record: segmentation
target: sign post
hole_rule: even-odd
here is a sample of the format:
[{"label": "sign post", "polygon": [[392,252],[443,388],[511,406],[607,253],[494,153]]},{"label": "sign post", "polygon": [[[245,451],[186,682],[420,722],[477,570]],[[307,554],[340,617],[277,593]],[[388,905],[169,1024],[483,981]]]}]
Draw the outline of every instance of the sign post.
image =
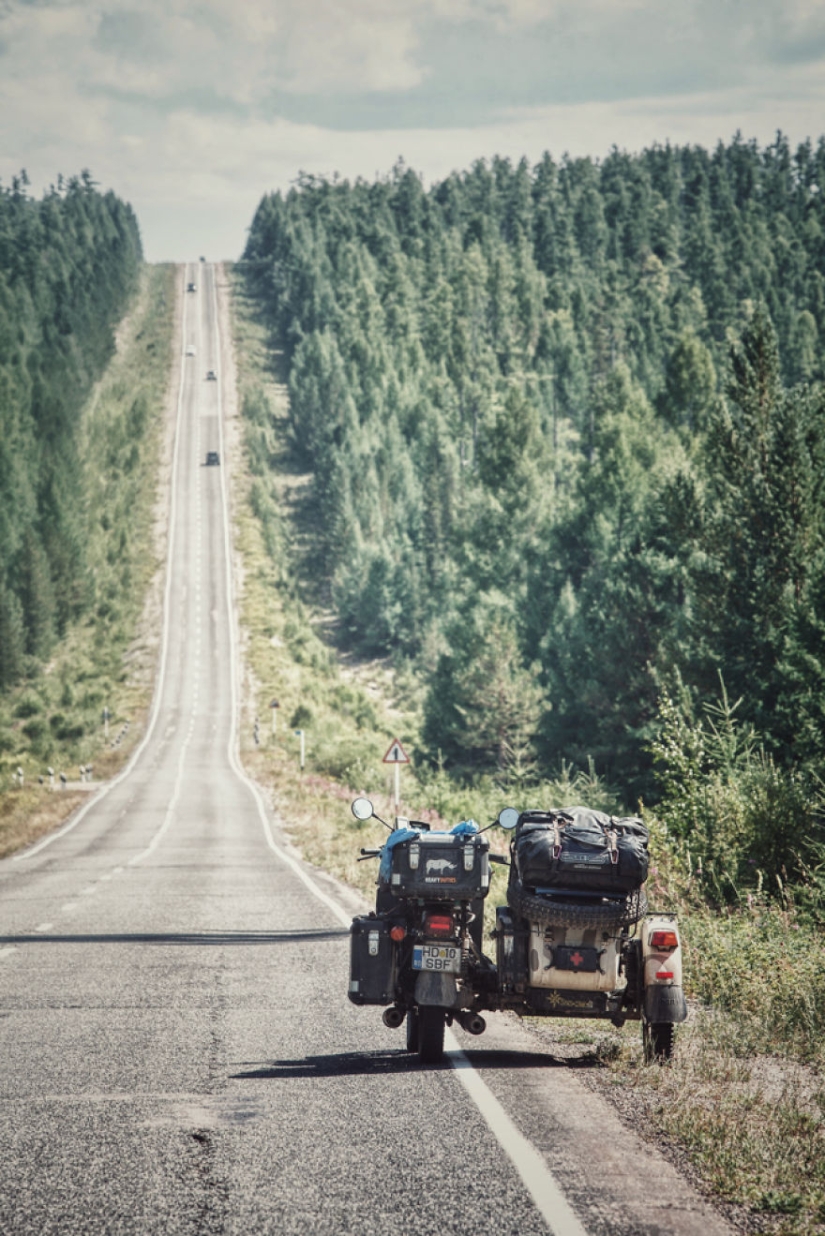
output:
[{"label": "sign post", "polygon": [[295,736],[299,736],[300,748],[300,752],[299,756],[300,764],[300,769],[303,770],[305,763],[305,733],[303,729],[294,730]]},{"label": "sign post", "polygon": [[410,760],[399,739],[393,739],[384,757],[382,763],[394,765],[394,804],[397,809],[400,802],[400,768],[402,764],[409,764]]}]

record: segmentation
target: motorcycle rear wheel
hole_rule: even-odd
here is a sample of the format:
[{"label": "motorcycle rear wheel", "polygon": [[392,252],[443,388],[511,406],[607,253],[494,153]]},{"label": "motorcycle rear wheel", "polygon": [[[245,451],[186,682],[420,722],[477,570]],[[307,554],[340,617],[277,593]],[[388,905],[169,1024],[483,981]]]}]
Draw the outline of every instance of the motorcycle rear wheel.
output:
[{"label": "motorcycle rear wheel", "polygon": [[436,1063],[442,1060],[444,1048],[444,1035],[446,1015],[443,1009],[431,1006],[424,1006],[419,1009],[418,1018],[418,1052],[422,1063]]},{"label": "motorcycle rear wheel", "polygon": [[406,1021],[406,1051],[414,1053],[418,1053],[419,1049],[419,1040],[420,1036],[419,1027],[419,1014],[417,1009],[409,1008],[407,1012]]}]

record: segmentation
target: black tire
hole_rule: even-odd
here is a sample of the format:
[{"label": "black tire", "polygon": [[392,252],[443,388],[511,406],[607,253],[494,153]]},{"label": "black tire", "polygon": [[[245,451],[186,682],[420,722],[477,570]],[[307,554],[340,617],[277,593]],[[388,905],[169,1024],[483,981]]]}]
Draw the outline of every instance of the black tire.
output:
[{"label": "black tire", "polygon": [[664,1063],[672,1059],[674,1040],[674,1027],[672,1023],[656,1023],[643,1021],[643,1041],[645,1058],[648,1063]]},{"label": "black tire", "polygon": [[406,1021],[406,1051],[414,1053],[418,1053],[419,1049],[420,1027],[419,1014],[417,1009],[409,1008],[407,1012]]},{"label": "black tire", "polygon": [[439,1062],[443,1059],[445,1022],[446,1017],[443,1009],[430,1006],[424,1006],[419,1009],[418,1021],[419,1025],[419,1043],[418,1048],[420,1060],[424,1063],[430,1064]]},{"label": "black tire", "polygon": [[519,916],[533,922],[564,926],[618,927],[636,922],[648,912],[648,902],[646,891],[642,889],[627,896],[623,902],[604,902],[592,905],[551,899],[526,891],[520,883],[514,882],[508,886],[507,899],[509,907]]}]

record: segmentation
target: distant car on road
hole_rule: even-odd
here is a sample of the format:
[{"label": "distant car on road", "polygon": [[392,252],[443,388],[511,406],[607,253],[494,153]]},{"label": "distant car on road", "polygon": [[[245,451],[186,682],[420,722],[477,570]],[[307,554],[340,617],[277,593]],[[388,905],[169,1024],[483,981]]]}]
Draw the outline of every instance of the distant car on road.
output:
[{"label": "distant car on road", "polygon": [[216,466],[220,465],[220,456],[218,451],[209,451],[206,455],[206,466]]},{"label": "distant car on road", "polygon": [[206,380],[217,381],[217,376],[216,372],[212,369],[207,371]]},{"label": "distant car on road", "polygon": [[205,256],[200,256],[200,262],[204,262],[206,261]]},{"label": "distant car on road", "polygon": [[185,353],[186,357],[191,357],[196,355],[196,349],[194,345],[190,344],[186,346]]},{"label": "distant car on road", "polygon": [[189,282],[187,285],[187,292],[192,293],[196,292],[196,284],[193,282]]}]

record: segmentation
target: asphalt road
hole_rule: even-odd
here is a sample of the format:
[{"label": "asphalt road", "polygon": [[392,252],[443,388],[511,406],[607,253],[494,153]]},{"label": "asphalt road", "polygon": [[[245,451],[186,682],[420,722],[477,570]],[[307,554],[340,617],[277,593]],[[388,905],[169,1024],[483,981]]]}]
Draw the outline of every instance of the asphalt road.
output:
[{"label": "asphalt road", "polygon": [[356,1009],[347,1002],[349,900],[328,880],[296,864],[235,757],[236,639],[229,588],[226,467],[205,466],[206,451],[224,451],[220,416],[221,382],[206,381],[207,369],[220,370],[215,270],[198,263],[180,274],[199,289],[183,296],[183,342],[197,353],[182,357],[162,653],[156,700],[146,738],[128,770],[55,835],[0,867],[0,1233],[16,1236],[86,1233],[380,1234],[618,1236],[690,1233],[712,1236],[727,1230],[654,1152],[627,1134],[614,1114],[514,1021],[496,1016],[485,1038],[457,1044],[443,1065],[425,1068],[402,1051],[403,1033],[384,1029],[379,1010]]}]

